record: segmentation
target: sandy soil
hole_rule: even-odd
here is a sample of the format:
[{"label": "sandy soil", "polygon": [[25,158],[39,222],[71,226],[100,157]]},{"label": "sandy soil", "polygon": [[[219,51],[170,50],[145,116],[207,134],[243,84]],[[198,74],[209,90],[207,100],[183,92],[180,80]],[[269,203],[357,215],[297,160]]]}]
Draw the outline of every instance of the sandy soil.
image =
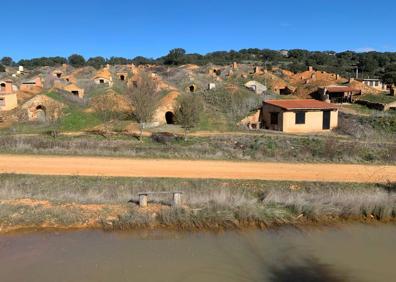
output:
[{"label": "sandy soil", "polygon": [[32,155],[0,155],[0,173],[34,174],[41,175],[72,175],[95,176],[134,177],[163,177],[186,178],[248,179],[308,181],[377,183],[390,181],[396,182],[396,166],[332,164],[306,164],[247,162],[216,161],[166,160],[114,158],[94,157],[44,156]]}]

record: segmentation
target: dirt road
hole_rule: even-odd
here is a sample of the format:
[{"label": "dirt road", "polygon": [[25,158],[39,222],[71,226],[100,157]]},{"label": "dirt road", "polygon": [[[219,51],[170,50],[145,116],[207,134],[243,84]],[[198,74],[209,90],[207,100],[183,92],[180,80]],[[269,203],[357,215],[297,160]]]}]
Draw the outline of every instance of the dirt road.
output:
[{"label": "dirt road", "polygon": [[93,157],[45,156],[25,155],[0,155],[0,173],[32,174],[43,175],[72,175],[95,176],[132,177],[199,178],[240,179],[279,180],[312,181],[335,182],[362,182],[371,183],[391,181],[396,181],[396,166],[353,165],[337,164],[302,164],[280,163],[242,162],[214,161],[164,160],[115,158]]}]

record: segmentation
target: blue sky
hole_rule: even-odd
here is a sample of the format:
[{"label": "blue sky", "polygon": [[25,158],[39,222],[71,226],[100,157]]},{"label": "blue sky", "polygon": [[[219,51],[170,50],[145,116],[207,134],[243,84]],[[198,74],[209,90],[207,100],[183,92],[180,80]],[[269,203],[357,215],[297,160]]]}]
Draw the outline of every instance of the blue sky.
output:
[{"label": "blue sky", "polygon": [[2,2],[2,26],[0,49],[0,56],[12,56],[15,60],[43,56],[67,56],[73,53],[78,53],[87,57],[100,55],[105,57],[120,56],[131,58],[140,55],[148,57],[156,57],[164,55],[172,48],[181,47],[190,52],[205,53],[218,50],[238,50],[244,48],[259,48],[282,49],[302,48],[312,50],[357,50],[396,51],[396,1],[392,0],[298,0],[273,0],[269,1],[259,0],[167,0],[124,1],[118,0],[87,0],[49,1],[45,0],[29,1],[25,0],[7,1]]}]

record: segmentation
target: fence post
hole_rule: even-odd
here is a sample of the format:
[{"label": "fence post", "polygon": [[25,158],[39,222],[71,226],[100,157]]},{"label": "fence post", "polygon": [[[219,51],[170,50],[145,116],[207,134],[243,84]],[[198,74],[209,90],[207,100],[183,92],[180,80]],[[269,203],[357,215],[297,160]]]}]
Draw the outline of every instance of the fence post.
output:
[{"label": "fence post", "polygon": [[181,198],[181,194],[180,192],[176,192],[174,193],[173,194],[173,206],[176,207],[180,207],[182,203]]},{"label": "fence post", "polygon": [[140,194],[139,197],[139,206],[142,207],[147,207],[147,201],[148,195],[146,194]]}]

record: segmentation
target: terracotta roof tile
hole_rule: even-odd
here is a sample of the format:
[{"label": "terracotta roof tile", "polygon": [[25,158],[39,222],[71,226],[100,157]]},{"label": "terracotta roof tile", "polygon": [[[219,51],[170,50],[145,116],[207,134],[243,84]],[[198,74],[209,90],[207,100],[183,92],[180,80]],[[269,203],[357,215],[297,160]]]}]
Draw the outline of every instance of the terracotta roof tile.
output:
[{"label": "terracotta roof tile", "polygon": [[313,109],[317,109],[334,110],[338,108],[334,105],[324,102],[312,99],[302,99],[300,100],[267,100],[263,103],[268,104],[274,106],[279,107],[286,110],[290,110],[307,109],[305,110]]},{"label": "terracotta roof tile", "polygon": [[326,87],[327,91],[331,93],[340,92],[361,92],[361,90],[348,86],[329,86],[331,87]]}]

